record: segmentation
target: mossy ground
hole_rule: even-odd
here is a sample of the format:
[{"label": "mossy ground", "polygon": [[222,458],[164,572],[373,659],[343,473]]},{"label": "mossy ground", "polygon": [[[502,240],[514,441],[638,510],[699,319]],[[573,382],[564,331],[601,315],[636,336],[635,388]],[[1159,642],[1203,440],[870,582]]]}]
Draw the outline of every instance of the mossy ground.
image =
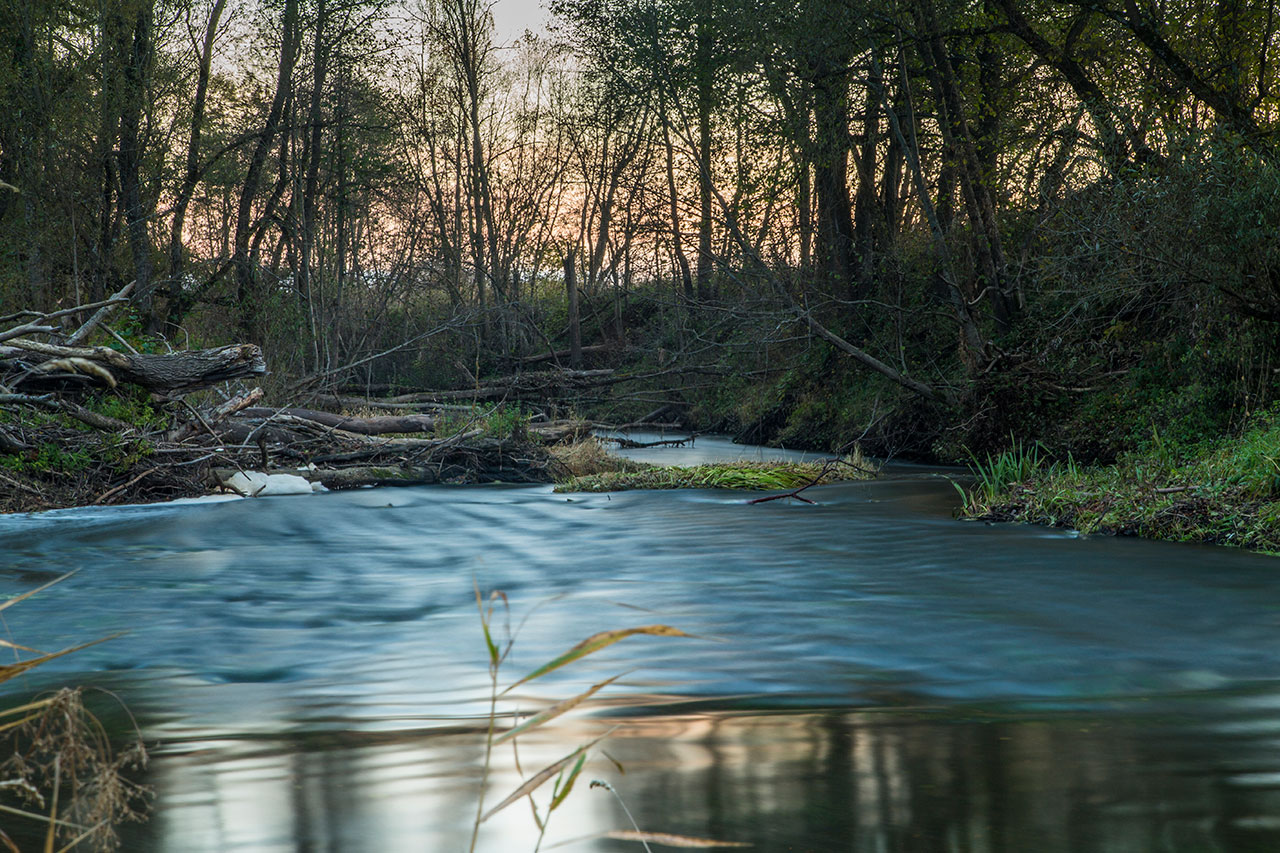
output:
[{"label": "mossy ground", "polygon": [[857,453],[837,460],[805,463],[740,461],[690,466],[657,466],[621,460],[623,464],[572,476],[557,484],[556,492],[604,492],[643,489],[681,489],[714,488],[750,491],[793,490],[809,486],[872,477],[875,472]]}]

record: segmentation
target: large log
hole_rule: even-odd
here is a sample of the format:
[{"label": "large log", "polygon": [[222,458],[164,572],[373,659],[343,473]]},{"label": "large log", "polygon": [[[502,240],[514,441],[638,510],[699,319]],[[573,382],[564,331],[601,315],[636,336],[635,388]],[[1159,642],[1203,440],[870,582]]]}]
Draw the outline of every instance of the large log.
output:
[{"label": "large log", "polygon": [[550,370],[534,371],[485,381],[477,387],[464,389],[417,392],[391,398],[390,402],[401,403],[413,403],[449,400],[541,399],[552,398],[588,388],[611,384],[621,381],[613,369],[592,370]]},{"label": "large log", "polygon": [[108,380],[98,370],[90,374],[109,384],[123,382],[132,383],[166,396],[177,396],[229,380],[261,375],[267,371],[260,348],[251,344],[239,344],[203,350],[195,350],[161,354],[138,354],[124,353],[105,347],[69,347],[16,338],[0,349],[0,360],[32,355],[44,355],[49,358],[21,377],[21,383],[36,384],[58,374],[87,373],[83,365],[77,367],[76,360],[91,364],[112,377]]},{"label": "large log", "polygon": [[244,416],[270,419],[282,415],[307,420],[326,426],[363,435],[381,435],[393,433],[435,432],[437,419],[423,415],[381,416],[361,418],[307,409],[289,407],[276,409],[261,407],[244,408],[240,413]]},{"label": "large log", "polygon": [[[367,454],[362,452],[317,456],[310,467],[265,472],[293,474],[335,490],[374,485],[419,485],[441,483],[550,483],[556,463],[542,448],[530,444],[474,437],[469,442],[402,440],[388,443],[383,449],[400,448],[410,445],[417,451],[389,464],[363,459]],[[226,485],[240,469],[217,467],[210,471],[215,485]],[[361,464],[342,466],[340,462],[360,460]]]},{"label": "large log", "polygon": [[[571,350],[566,349],[561,351],[549,352],[528,356],[520,359],[521,363],[527,365],[550,361],[568,360],[572,354]],[[611,352],[623,352],[628,348],[612,343],[582,346],[579,353],[583,355]]]}]

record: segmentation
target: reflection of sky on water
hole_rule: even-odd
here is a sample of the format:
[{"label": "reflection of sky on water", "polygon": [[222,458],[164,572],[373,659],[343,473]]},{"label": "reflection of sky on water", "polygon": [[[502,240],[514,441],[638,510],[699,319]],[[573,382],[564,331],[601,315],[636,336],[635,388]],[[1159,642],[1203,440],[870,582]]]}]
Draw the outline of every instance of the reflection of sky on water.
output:
[{"label": "reflection of sky on water", "polygon": [[[809,461],[830,458],[830,454],[735,444],[723,435],[691,436],[689,432],[676,430],[669,432],[645,431],[629,431],[620,433],[604,432],[599,434],[610,452],[641,462],[663,465],[687,466],[718,462],[745,460],[754,461],[778,460],[785,461]],[[621,437],[640,444],[664,441],[681,441],[687,439],[683,444],[637,448],[614,447],[608,438]]]},{"label": "reflection of sky on water", "polygon": [[[154,770],[161,811],[129,850],[463,850],[474,797],[479,741],[467,730],[486,709],[487,680],[472,583],[509,594],[516,623],[529,613],[506,673],[514,679],[597,630],[663,621],[700,635],[700,639],[635,638],[518,691],[525,712],[626,670],[602,698],[660,694],[685,704],[653,707],[611,740],[629,773],[614,781],[647,828],[751,840],[764,850],[1244,850],[1277,832],[1280,600],[1274,560],[1227,550],[1081,537],[1043,529],[956,523],[949,517],[956,495],[944,478],[917,471],[880,481],[815,488],[815,507],[777,502],[750,507],[742,494],[720,491],[560,495],[539,487],[385,489],[205,505],[74,511],[0,519],[0,595],[21,593],[74,566],[79,575],[5,613],[13,640],[52,649],[121,629],[128,635],[51,664],[25,686],[91,678],[123,695],[162,746]],[[578,791],[555,829],[582,834],[627,825],[610,796]],[[489,850],[530,849],[526,807],[496,817]],[[525,767],[562,756],[594,722],[530,743]],[[680,463],[740,457],[745,448],[700,437]]]}]

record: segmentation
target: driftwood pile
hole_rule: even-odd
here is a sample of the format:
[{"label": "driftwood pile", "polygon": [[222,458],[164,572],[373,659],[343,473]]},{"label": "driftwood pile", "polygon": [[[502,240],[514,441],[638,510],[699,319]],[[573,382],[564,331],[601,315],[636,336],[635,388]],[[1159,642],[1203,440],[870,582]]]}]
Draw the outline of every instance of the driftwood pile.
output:
[{"label": "driftwood pile", "polygon": [[[155,353],[137,352],[106,323],[113,309],[128,302],[129,287],[105,301],[50,313],[25,311],[0,318],[0,512],[79,505],[143,502],[206,494],[242,471],[289,472],[330,488],[450,482],[550,482],[557,466],[543,445],[588,431],[585,422],[542,423],[501,438],[486,434],[483,422],[466,414],[472,407],[415,401],[406,414],[355,417],[307,408],[263,406],[263,391],[246,383],[267,372],[259,348],[245,344],[202,350]],[[541,371],[527,376],[518,389],[528,394],[600,379],[589,371]],[[478,386],[469,392],[438,392],[446,400],[494,399],[489,389]],[[88,345],[94,335],[110,345]]]}]

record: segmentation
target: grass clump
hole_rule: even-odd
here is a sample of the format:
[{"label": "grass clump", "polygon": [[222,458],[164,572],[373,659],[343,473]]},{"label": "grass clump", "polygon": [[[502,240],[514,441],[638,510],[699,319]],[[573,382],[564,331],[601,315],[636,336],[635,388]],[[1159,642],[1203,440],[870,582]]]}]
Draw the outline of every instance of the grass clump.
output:
[{"label": "grass clump", "polygon": [[[121,822],[146,820],[151,791],[129,779],[132,772],[145,768],[148,756],[140,738],[117,752],[106,727],[84,704],[81,689],[63,689],[28,701],[0,706],[0,746],[6,756],[0,763],[0,808],[5,814],[44,825],[44,851],[83,849],[112,852],[121,846],[115,829]],[[4,642],[16,655],[12,662],[0,664],[0,683],[10,681],[56,659],[96,644],[99,640],[47,653]],[[71,576],[74,572],[0,603],[1,612]],[[0,847],[15,851],[19,849],[6,832],[0,828]]]},{"label": "grass clump", "polygon": [[600,440],[593,436],[588,436],[580,439],[560,443],[549,448],[549,453],[562,466],[564,479],[616,473],[632,473],[641,471],[651,466],[609,453]]},{"label": "grass clump", "polygon": [[635,470],[613,470],[576,476],[555,486],[558,492],[604,492],[640,489],[682,489],[715,488],[750,491],[793,490],[808,486],[869,477],[872,472],[857,453],[839,460],[838,464],[777,462],[765,463],[744,461],[686,466],[644,466]]},{"label": "grass clump", "polygon": [[1145,453],[1125,455],[1113,465],[1085,467],[1072,461],[1049,461],[1038,447],[1015,446],[974,463],[975,484],[964,493],[963,516],[993,520],[1010,520],[1074,528],[1086,533],[1129,535],[1176,541],[1196,541],[1280,553],[1280,409],[1260,416],[1243,434],[1188,450],[1170,449],[1155,430]]}]

